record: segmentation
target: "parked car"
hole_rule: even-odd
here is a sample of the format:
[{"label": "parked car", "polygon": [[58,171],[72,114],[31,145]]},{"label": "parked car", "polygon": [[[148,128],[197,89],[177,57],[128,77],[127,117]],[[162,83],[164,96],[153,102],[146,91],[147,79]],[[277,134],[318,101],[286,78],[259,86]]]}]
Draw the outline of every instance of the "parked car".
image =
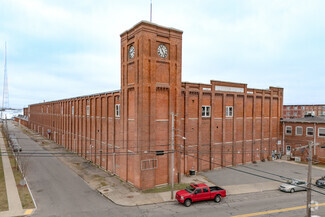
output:
[{"label": "parked car", "polygon": [[322,177],[316,181],[316,186],[320,187],[325,188],[325,176]]},{"label": "parked car", "polygon": [[217,186],[214,186],[210,187],[205,184],[201,183],[202,184],[193,184],[187,187],[186,189],[178,191],[176,194],[176,199],[181,203],[188,207],[192,204],[192,202],[208,200],[212,200],[212,198],[215,202],[219,203],[223,197],[226,197],[226,190],[223,189]]},{"label": "parked car", "polygon": [[300,191],[307,190],[307,183],[305,181],[299,180],[291,179],[286,182],[288,183],[284,183],[280,185],[279,190],[286,192],[288,192],[292,193],[296,191]]}]

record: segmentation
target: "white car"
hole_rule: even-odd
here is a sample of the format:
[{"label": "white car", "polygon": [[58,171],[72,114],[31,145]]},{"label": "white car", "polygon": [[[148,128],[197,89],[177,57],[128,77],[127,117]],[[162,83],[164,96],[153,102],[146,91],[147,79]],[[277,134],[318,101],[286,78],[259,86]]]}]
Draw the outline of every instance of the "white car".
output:
[{"label": "white car", "polygon": [[286,192],[288,192],[292,193],[296,191],[302,191],[307,190],[307,183],[304,181],[292,179],[293,180],[288,180],[287,183],[284,183],[280,185],[279,190]]}]

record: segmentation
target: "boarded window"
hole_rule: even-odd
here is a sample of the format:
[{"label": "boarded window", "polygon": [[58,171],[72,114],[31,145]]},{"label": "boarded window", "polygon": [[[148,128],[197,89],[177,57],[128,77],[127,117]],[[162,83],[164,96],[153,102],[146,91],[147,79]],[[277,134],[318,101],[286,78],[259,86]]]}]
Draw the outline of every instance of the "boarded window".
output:
[{"label": "boarded window", "polygon": [[297,126],[296,129],[296,135],[297,135],[301,136],[303,133],[303,128],[301,126]]},{"label": "boarded window", "polygon": [[141,170],[148,170],[157,168],[157,163],[158,165],[157,159],[149,159],[147,160],[142,160],[141,163]]},{"label": "boarded window", "polygon": [[86,107],[86,115],[89,116],[90,114],[90,106],[88,104]]}]

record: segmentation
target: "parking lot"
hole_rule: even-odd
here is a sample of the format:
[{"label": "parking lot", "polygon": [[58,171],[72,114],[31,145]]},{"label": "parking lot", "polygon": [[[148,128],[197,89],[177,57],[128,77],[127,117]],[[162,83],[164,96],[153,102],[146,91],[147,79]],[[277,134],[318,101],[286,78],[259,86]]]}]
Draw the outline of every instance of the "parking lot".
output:
[{"label": "parking lot", "polygon": [[[225,168],[217,170],[205,172],[200,174],[206,177],[212,182],[227,189],[230,194],[238,194],[245,193],[258,192],[266,190],[273,190],[277,189],[280,183],[284,181],[288,178],[307,180],[307,165],[284,161],[282,160],[277,160],[275,161],[259,162],[255,164],[240,165],[240,166]],[[325,169],[313,166],[312,173],[313,180],[325,175]]]}]

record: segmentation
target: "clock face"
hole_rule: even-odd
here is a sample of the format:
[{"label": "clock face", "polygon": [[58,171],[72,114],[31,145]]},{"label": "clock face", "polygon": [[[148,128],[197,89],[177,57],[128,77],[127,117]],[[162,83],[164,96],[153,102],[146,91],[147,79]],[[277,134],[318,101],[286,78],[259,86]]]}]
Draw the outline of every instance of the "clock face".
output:
[{"label": "clock face", "polygon": [[167,57],[168,53],[167,47],[163,44],[160,44],[157,49],[157,52],[160,57],[165,58]]},{"label": "clock face", "polygon": [[134,58],[135,54],[135,49],[133,45],[132,44],[129,48],[129,57],[130,59]]}]

